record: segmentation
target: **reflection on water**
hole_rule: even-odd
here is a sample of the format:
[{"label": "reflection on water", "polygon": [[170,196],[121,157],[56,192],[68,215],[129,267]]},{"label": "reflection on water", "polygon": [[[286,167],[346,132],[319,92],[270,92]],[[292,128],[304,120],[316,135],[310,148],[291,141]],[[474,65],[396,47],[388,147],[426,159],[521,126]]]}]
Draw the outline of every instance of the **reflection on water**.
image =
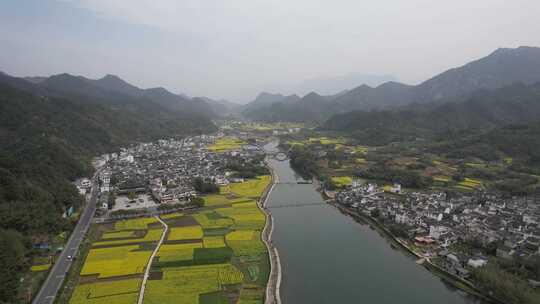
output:
[{"label": "reflection on water", "polygon": [[[368,225],[357,223],[330,205],[319,205],[290,208],[279,208],[271,209],[275,223],[273,239],[280,253],[283,275],[281,290],[283,304],[354,303],[380,303],[385,304],[404,303],[425,304],[440,303],[446,304],[479,303],[471,297],[449,285],[430,273],[401,251],[393,249],[386,240]],[[294,204],[305,202],[314,203],[323,201],[320,195],[311,184],[277,184],[269,197],[268,206]],[[270,165],[279,177],[279,182],[288,183],[297,181],[297,177],[287,161],[268,160]],[[264,147],[268,149],[275,148],[276,143],[272,143]]]}]

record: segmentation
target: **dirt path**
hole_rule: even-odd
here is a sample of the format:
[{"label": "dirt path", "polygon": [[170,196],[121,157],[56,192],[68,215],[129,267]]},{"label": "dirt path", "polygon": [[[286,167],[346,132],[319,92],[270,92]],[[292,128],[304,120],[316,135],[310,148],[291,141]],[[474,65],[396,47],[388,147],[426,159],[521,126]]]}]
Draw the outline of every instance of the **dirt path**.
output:
[{"label": "dirt path", "polygon": [[149,260],[148,264],[147,264],[140,290],[139,294],[138,303],[138,304],[142,304],[143,302],[145,289],[147,281],[153,260],[160,248],[165,238],[168,231],[168,225],[157,216],[154,217],[165,227],[163,228],[165,228],[161,237]]}]

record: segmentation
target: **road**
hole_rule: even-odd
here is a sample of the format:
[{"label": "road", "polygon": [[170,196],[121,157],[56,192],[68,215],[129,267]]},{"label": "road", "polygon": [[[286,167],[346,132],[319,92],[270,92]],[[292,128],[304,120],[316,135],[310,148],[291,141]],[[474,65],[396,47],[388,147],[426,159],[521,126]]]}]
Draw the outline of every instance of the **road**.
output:
[{"label": "road", "polygon": [[99,169],[92,179],[92,188],[90,200],[87,202],[83,212],[70,237],[59,257],[57,261],[53,266],[47,278],[32,303],[35,304],[50,304],[54,303],[55,298],[73,261],[67,259],[68,256],[75,257],[78,251],[80,245],[85,236],[95,212],[97,199],[99,191],[98,181]]}]

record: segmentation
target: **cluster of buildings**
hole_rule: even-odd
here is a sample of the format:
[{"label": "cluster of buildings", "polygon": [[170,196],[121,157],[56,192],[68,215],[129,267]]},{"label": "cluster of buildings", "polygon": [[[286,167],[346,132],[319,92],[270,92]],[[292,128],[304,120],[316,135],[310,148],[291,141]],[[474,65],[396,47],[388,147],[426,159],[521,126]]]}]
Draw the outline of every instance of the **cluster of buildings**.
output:
[{"label": "cluster of buildings", "polygon": [[[111,209],[114,201],[117,203],[121,201],[120,197],[134,193],[139,195],[136,200],[124,202],[125,208],[136,207],[143,207],[138,202],[149,197],[154,205],[170,203],[185,203],[198,194],[193,185],[194,178],[200,178],[205,181],[211,182],[219,186],[236,181],[227,170],[227,163],[231,158],[240,159],[250,159],[254,154],[264,153],[256,146],[250,145],[222,153],[216,153],[209,150],[208,146],[215,142],[223,133],[215,136],[204,135],[179,139],[160,140],[150,143],[142,143],[123,149],[118,153],[106,154],[101,157],[106,164],[99,174],[101,197],[101,207]],[[108,200],[109,193],[114,193],[116,200]]]},{"label": "cluster of buildings", "polygon": [[515,257],[527,257],[540,254],[540,197],[518,198],[504,198],[495,194],[479,193],[449,197],[444,193],[402,192],[398,184],[386,191],[374,184],[354,184],[350,187],[335,194],[335,201],[351,211],[374,217],[384,225],[400,227],[404,236],[403,241],[414,246],[426,258],[436,258],[447,271],[466,278],[471,269],[486,264],[490,253],[506,260]]}]

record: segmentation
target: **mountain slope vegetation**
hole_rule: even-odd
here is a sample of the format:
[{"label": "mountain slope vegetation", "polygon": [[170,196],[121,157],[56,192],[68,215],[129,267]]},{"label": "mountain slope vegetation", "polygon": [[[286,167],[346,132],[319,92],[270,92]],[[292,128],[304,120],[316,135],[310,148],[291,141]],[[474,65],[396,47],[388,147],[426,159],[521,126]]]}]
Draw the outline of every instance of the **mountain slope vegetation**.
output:
[{"label": "mountain slope vegetation", "polygon": [[499,49],[487,56],[460,67],[448,70],[416,86],[411,86],[395,82],[388,82],[374,88],[366,85],[362,85],[336,96],[326,96],[327,103],[309,102],[311,93],[295,102],[279,104],[281,105],[269,104],[257,107],[253,110],[244,112],[245,116],[250,119],[265,121],[311,121],[322,122],[334,115],[353,111],[390,110],[407,106],[411,104],[444,103],[463,100],[479,90],[494,90],[517,83],[532,84],[540,81],[540,48],[532,47],[521,47],[514,49]]},{"label": "mountain slope vegetation", "polygon": [[4,275],[0,292],[3,301],[15,304],[18,283],[20,276],[29,266],[29,248],[32,243],[49,242],[53,236],[71,229],[72,221],[61,215],[72,206],[76,211],[83,200],[70,182],[78,177],[91,175],[90,159],[97,154],[111,151],[136,141],[147,141],[167,137],[175,137],[214,131],[215,127],[208,116],[195,114],[190,108],[185,111],[179,106],[177,110],[168,109],[148,98],[130,96],[123,93],[108,91],[99,86],[71,76],[42,80],[38,84],[1,74],[0,84],[0,245],[8,243],[17,244],[17,250],[2,250],[4,257],[0,260],[9,262],[9,268],[13,270]]}]

